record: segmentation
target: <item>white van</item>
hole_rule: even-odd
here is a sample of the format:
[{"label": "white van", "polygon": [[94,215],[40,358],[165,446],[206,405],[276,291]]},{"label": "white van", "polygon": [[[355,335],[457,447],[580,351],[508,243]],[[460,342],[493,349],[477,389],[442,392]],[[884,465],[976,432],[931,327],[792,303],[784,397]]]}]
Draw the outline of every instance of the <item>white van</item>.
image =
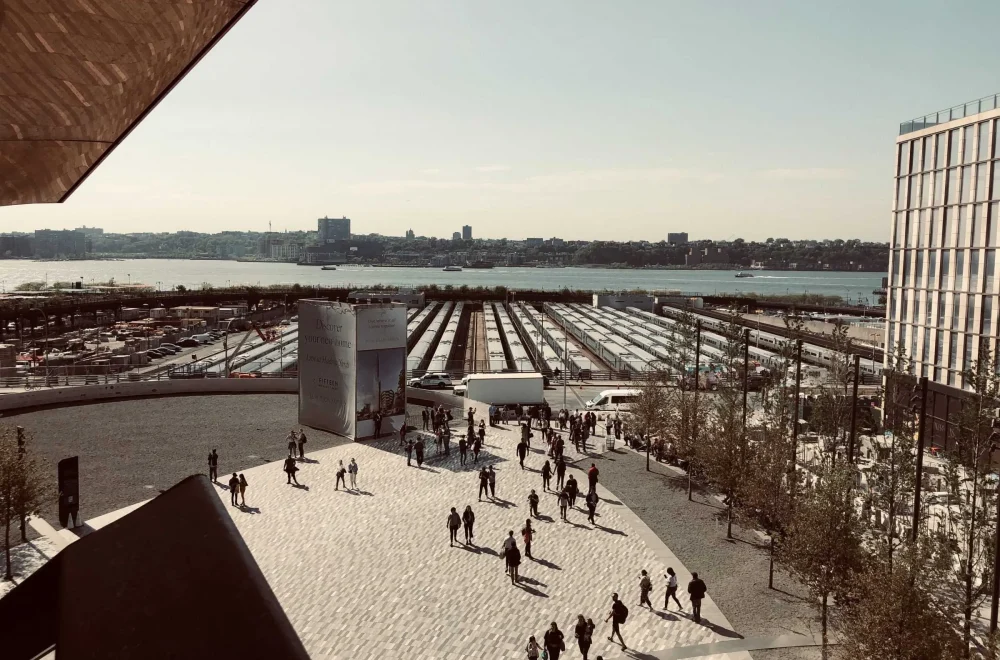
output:
[{"label": "white van", "polygon": [[636,389],[617,389],[613,390],[605,390],[601,392],[590,401],[586,402],[586,409],[590,411],[627,411],[641,392]]},{"label": "white van", "polygon": [[196,334],[191,336],[191,338],[203,344],[207,344],[213,342],[214,338],[212,335],[205,333],[201,334]]}]

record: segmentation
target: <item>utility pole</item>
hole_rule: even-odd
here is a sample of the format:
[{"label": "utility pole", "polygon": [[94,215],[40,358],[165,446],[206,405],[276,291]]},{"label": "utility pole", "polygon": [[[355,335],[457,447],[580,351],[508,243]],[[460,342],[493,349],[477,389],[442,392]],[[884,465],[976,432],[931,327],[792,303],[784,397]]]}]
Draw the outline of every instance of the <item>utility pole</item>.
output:
[{"label": "utility pole", "polygon": [[[700,384],[700,356],[701,334],[701,322],[699,319],[696,323],[695,369],[694,378],[694,405],[692,425],[691,452],[692,456],[694,452],[693,448],[697,437],[698,405],[698,396]],[[688,500],[692,501],[693,480],[692,482],[693,461],[689,455],[688,472]]]},{"label": "utility pole", "polygon": [[852,405],[849,442],[848,445],[848,461],[853,464],[854,460],[854,456],[856,433],[856,423],[858,399],[858,392],[860,373],[860,355],[855,354],[854,359],[854,377],[852,397],[851,401]]}]

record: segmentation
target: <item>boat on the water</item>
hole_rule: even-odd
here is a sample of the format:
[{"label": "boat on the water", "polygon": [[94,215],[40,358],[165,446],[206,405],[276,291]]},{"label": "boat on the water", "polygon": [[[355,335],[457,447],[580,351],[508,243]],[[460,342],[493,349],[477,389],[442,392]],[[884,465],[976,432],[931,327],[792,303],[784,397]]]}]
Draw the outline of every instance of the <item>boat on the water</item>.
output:
[{"label": "boat on the water", "polygon": [[322,266],[321,270],[328,271],[338,270],[337,269],[337,267],[332,265],[325,265],[327,266]]},{"label": "boat on the water", "polygon": [[484,261],[475,261],[470,263],[466,263],[465,268],[474,269],[490,269],[494,268],[494,264],[492,262]]},{"label": "boat on the water", "polygon": [[463,270],[461,266],[450,265],[445,267],[442,270],[445,272],[460,272]]},{"label": "boat on the water", "polygon": [[737,278],[751,278],[755,276],[751,273],[740,271],[734,276]]}]

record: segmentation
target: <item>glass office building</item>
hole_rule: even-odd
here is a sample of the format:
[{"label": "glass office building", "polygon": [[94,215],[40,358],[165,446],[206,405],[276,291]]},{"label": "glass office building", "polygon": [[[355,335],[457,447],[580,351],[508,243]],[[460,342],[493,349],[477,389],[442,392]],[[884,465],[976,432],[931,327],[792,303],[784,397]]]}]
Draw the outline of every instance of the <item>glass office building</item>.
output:
[{"label": "glass office building", "polygon": [[887,359],[900,345],[913,363],[915,373],[942,385],[964,388],[962,373],[986,350],[996,353],[998,300],[996,254],[1000,204],[1000,142],[996,137],[1000,112],[1000,96],[992,96],[903,123],[897,140],[887,310]]}]

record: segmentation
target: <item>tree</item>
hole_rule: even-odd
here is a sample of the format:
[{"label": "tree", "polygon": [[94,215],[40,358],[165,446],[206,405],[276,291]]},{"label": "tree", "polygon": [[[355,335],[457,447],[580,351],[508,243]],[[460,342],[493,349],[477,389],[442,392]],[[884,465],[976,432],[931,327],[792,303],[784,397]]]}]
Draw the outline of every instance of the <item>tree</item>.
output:
[{"label": "tree", "polygon": [[[699,451],[708,421],[708,406],[704,397],[699,397],[698,384],[701,380],[700,374],[692,372],[694,376],[695,387],[690,390],[685,387],[678,388],[674,399],[675,405],[669,417],[669,428],[680,458],[687,462],[688,484],[688,499],[692,500],[693,482],[699,469]],[[693,315],[685,309],[678,320],[675,362],[678,366],[682,379],[686,378],[689,367],[693,369],[696,358],[695,352],[697,347],[697,328]]]},{"label": "tree", "polygon": [[670,375],[664,371],[650,371],[645,374],[645,379],[633,385],[639,393],[630,405],[625,415],[625,421],[629,428],[643,437],[647,445],[647,470],[649,469],[648,446],[656,436],[661,442],[669,425],[669,412],[673,398],[674,390],[666,388]]},{"label": "tree", "polygon": [[797,493],[793,511],[786,535],[778,549],[779,557],[809,590],[818,603],[821,624],[823,657],[827,657],[828,647],[829,600],[831,596],[847,593],[855,575],[863,567],[862,526],[854,500],[854,466],[842,462],[838,465],[816,465],[816,481],[813,486]]},{"label": "tree", "polygon": [[991,482],[992,445],[990,427],[997,410],[997,402],[1000,397],[1000,378],[996,373],[994,361],[984,345],[977,360],[962,374],[966,388],[972,390],[970,397],[962,401],[960,411],[951,418],[953,443],[945,453],[945,480],[949,494],[945,526],[952,551],[957,557],[954,568],[953,596],[962,606],[964,638],[967,648],[971,640],[972,616],[988,595],[992,577],[995,527],[991,524],[997,496]]},{"label": "tree", "polygon": [[0,522],[4,529],[5,579],[13,580],[10,533],[11,526],[19,521],[22,515],[35,515],[49,497],[48,476],[41,460],[30,451],[31,435],[25,432],[26,453],[19,452],[17,437],[17,429],[4,425],[0,430]]},{"label": "tree", "polygon": [[903,548],[893,565],[888,564],[883,556],[874,558],[855,582],[856,588],[847,606],[838,628],[846,657],[859,660],[956,660],[964,655],[964,643],[954,626],[955,616],[937,596],[937,586],[946,580],[951,559],[946,549],[925,536],[920,542]]}]

